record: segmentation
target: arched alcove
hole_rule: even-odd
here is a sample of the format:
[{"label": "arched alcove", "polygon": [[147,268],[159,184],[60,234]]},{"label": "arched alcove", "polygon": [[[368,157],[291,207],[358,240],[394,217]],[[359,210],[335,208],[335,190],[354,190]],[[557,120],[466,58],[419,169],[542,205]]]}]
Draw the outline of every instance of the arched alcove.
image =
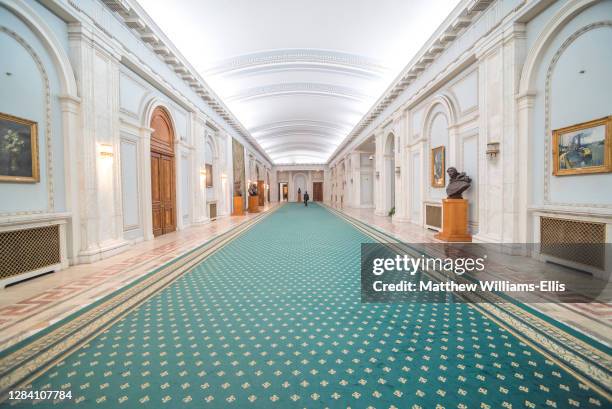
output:
[{"label": "arched alcove", "polygon": [[[293,186],[289,186],[292,190],[296,201],[300,202],[303,198],[304,193],[307,189],[307,176],[303,173],[298,173],[293,175]],[[298,194],[298,189],[300,191]]]},{"label": "arched alcove", "polygon": [[519,82],[518,117],[519,142],[517,149],[519,158],[525,158],[519,168],[518,197],[519,214],[518,231],[520,239],[527,242],[539,240],[539,230],[530,209],[541,207],[554,207],[568,213],[567,217],[581,207],[612,208],[612,198],[607,190],[600,190],[601,185],[610,184],[610,174],[556,176],[552,175],[552,131],[561,127],[582,123],[610,114],[612,110],[612,94],[608,77],[611,62],[609,47],[599,47],[595,44],[610,44],[612,29],[610,20],[602,17],[612,13],[612,3],[594,0],[578,0],[562,4],[544,26],[527,53]]}]

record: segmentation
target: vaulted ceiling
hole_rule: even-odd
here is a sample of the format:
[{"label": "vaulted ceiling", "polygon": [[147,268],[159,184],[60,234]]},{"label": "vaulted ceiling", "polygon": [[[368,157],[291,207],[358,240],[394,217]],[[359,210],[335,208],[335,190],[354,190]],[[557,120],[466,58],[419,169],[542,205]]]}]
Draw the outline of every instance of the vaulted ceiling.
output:
[{"label": "vaulted ceiling", "polygon": [[276,164],[299,163],[325,163],[331,154],[450,12],[459,0],[222,0],[184,0],[169,2],[165,0],[139,0],[141,5],[204,78]]}]

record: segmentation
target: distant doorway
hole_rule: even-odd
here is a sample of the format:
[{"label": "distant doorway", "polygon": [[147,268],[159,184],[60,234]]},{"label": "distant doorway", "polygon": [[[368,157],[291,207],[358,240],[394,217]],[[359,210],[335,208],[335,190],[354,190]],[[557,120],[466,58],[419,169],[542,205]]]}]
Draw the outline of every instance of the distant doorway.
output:
[{"label": "distant doorway", "polygon": [[313,201],[318,202],[322,202],[323,200],[323,182],[313,182]]},{"label": "distant doorway", "polygon": [[279,201],[282,202],[287,202],[288,200],[288,183],[286,182],[280,182],[279,185]]}]

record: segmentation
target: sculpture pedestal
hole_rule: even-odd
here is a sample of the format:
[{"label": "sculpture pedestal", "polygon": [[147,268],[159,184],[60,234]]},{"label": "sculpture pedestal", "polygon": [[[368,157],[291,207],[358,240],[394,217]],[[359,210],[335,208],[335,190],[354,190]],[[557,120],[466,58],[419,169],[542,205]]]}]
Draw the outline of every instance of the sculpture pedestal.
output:
[{"label": "sculpture pedestal", "polygon": [[302,194],[300,193],[298,193],[297,202],[300,203],[302,202]]},{"label": "sculpture pedestal", "polygon": [[233,210],[232,215],[235,216],[243,216],[244,214],[244,206],[243,197],[241,196],[234,196],[233,199]]},{"label": "sculpture pedestal", "polygon": [[257,196],[249,196],[248,207],[248,211],[251,213],[255,213],[259,212],[258,204],[259,202],[259,197]]},{"label": "sculpture pedestal", "polygon": [[443,199],[443,220],[442,231],[434,236],[437,239],[450,242],[472,242],[472,237],[468,232],[468,201],[465,199]]}]

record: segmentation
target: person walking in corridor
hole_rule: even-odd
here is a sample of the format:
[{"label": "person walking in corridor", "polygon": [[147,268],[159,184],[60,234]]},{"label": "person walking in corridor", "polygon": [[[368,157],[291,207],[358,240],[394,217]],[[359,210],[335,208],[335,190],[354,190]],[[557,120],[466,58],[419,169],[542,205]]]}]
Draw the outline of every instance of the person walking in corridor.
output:
[{"label": "person walking in corridor", "polygon": [[308,204],[309,196],[307,191],[305,191],[304,196],[304,203],[307,208]]}]

